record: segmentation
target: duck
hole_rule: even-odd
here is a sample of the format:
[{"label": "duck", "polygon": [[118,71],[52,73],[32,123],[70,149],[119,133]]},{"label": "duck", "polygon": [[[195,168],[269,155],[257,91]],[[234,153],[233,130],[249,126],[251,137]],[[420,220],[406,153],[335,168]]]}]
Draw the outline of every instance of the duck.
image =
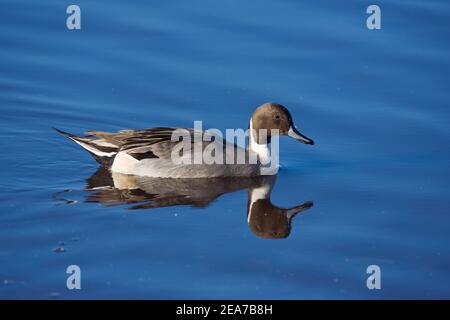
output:
[{"label": "duck", "polygon": [[[271,152],[271,144],[273,139],[282,136],[288,136],[305,144],[313,145],[314,141],[301,133],[294,124],[293,119],[287,108],[280,104],[269,102],[261,105],[253,112],[248,127],[248,147],[244,148],[233,142],[227,141],[219,135],[206,131],[189,128],[159,127],[144,129],[128,129],[115,132],[86,131],[84,136],[79,136],[54,128],[60,134],[76,143],[90,153],[99,164],[112,172],[130,175],[160,178],[205,178],[228,177],[249,177],[277,174],[279,166],[277,157],[273,157],[276,152]],[[222,149],[223,161],[208,163],[206,161],[196,162],[197,156],[202,156],[208,149],[211,144],[215,146],[221,146],[213,152],[217,156]],[[180,137],[180,133],[192,139],[185,140],[180,150],[180,141],[173,138],[176,136]],[[244,156],[244,161],[238,161],[239,154]],[[180,159],[174,161],[174,155],[179,155]]]}]

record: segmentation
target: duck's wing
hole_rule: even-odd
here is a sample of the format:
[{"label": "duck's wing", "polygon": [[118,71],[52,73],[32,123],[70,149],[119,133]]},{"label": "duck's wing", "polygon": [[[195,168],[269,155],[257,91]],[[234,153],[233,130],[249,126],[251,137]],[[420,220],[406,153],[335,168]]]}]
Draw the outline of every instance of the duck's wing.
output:
[{"label": "duck's wing", "polygon": [[[205,131],[200,131],[189,128],[151,128],[142,130],[127,130],[119,132],[115,134],[104,133],[88,132],[119,146],[120,152],[125,152],[138,160],[157,158],[167,160],[171,158],[176,146],[183,140],[183,151],[186,155],[193,156],[195,152],[202,152],[212,141],[217,142],[221,142],[224,149],[224,154],[227,145],[232,145],[233,148],[239,148],[235,145],[227,142],[221,137]],[[193,147],[197,141],[201,143],[201,148]]]},{"label": "duck's wing", "polygon": [[91,136],[95,136],[115,145],[120,148],[125,150],[130,149],[136,147],[147,145],[151,145],[157,142],[166,141],[171,140],[172,132],[178,129],[174,128],[167,128],[159,127],[157,128],[153,128],[138,130],[122,130],[116,133],[95,131],[87,131],[84,133]]},{"label": "duck's wing", "polygon": [[86,134],[97,137],[102,140],[114,145],[118,148],[119,152],[123,151],[129,154],[139,160],[147,158],[166,158],[165,151],[170,149],[172,134],[177,128],[159,127],[157,128],[153,128],[138,130],[122,130],[116,133],[93,131],[87,131]]},{"label": "duck's wing", "polygon": [[[87,136],[81,137],[56,129],[57,131],[75,142],[91,153],[96,160],[103,165],[109,167],[117,154],[120,152],[125,152],[138,160],[149,159],[159,159],[168,160],[172,159],[172,154],[176,149],[178,144],[183,140],[182,150],[185,157],[195,157],[196,152],[202,153],[211,142],[221,142],[221,146],[224,148],[223,153],[225,156],[230,149],[234,149],[232,155],[237,155],[236,149],[242,151],[243,149],[235,145],[224,140],[221,136],[215,135],[207,131],[201,131],[190,128],[180,128],[159,127],[139,130],[123,130],[115,133],[95,131],[86,131]],[[201,143],[201,149],[196,146],[197,141]]]}]

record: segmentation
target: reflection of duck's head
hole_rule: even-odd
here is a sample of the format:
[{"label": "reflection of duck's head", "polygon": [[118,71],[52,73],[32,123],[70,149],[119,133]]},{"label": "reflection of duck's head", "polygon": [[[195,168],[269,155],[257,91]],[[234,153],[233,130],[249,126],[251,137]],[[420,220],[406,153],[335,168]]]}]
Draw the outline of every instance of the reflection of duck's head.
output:
[{"label": "reflection of duck's head", "polygon": [[263,184],[262,186],[255,188],[249,190],[248,223],[251,230],[257,237],[276,239],[288,237],[291,231],[291,222],[294,216],[304,210],[313,206],[313,202],[306,202],[300,205],[287,209],[274,206],[270,200],[270,194],[273,184],[273,180],[269,183]]}]

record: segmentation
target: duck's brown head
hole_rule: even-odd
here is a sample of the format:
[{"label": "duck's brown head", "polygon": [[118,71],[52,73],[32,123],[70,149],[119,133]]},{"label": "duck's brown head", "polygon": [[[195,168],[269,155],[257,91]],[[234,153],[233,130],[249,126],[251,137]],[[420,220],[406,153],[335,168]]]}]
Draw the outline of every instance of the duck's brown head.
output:
[{"label": "duck's brown head", "polygon": [[298,131],[294,123],[291,115],[287,108],[277,103],[265,103],[257,108],[254,112],[250,121],[250,129],[253,129],[256,135],[255,139],[257,143],[264,143],[263,137],[259,132],[260,129],[267,130],[267,134],[268,142],[270,142],[270,137],[274,134],[272,130],[278,130],[278,135],[286,135],[304,143],[312,145],[314,144],[313,140],[305,136]]}]

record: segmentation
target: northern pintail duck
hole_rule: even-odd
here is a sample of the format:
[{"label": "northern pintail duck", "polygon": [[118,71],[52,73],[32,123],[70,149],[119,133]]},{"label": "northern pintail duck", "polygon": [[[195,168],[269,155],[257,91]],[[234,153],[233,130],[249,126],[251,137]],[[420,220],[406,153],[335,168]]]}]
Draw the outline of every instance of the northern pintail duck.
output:
[{"label": "northern pintail duck", "polygon": [[[92,131],[87,131],[85,137],[81,137],[56,129],[60,133],[77,143],[85,149],[102,165],[117,173],[151,177],[172,178],[201,178],[224,177],[246,177],[277,174],[278,166],[269,172],[262,173],[263,163],[268,161],[270,154],[270,143],[274,135],[289,136],[306,144],[315,144],[312,140],[303,135],[296,129],[290,113],[284,106],[274,103],[265,103],[257,108],[250,119],[249,128],[249,146],[245,149],[232,142],[227,141],[216,135],[212,135],[206,131],[184,128],[153,128],[138,130],[123,130],[116,133]],[[222,163],[198,163],[194,161],[189,163],[183,162],[174,162],[172,157],[179,147],[179,140],[173,141],[174,134],[180,131],[188,132],[192,137],[188,150],[184,149],[183,158],[195,159],[199,153],[203,153],[211,142],[222,143],[224,160]],[[236,160],[237,154],[245,154],[245,163],[227,160]],[[200,135],[209,139],[201,139],[199,149],[195,145],[196,137]],[[258,161],[254,162],[247,161],[252,157],[257,156]],[[267,134],[260,134],[266,130]]]}]

